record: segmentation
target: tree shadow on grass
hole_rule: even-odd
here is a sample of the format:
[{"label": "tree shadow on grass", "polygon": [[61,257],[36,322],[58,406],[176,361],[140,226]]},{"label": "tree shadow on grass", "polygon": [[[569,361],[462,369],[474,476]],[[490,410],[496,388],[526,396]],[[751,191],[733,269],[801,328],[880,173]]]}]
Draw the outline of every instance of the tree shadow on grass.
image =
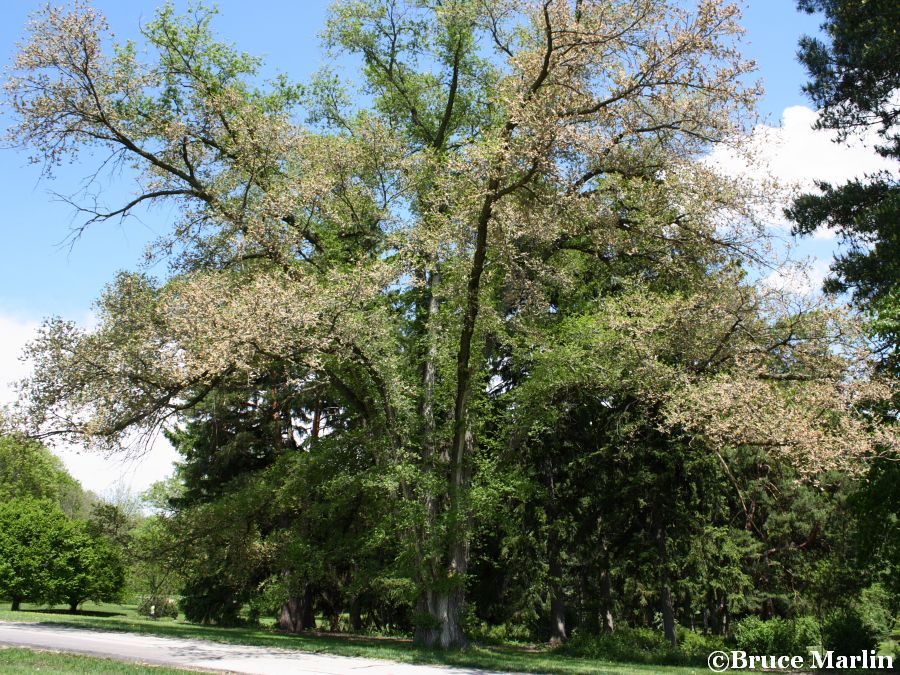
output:
[{"label": "tree shadow on grass", "polygon": [[123,617],[128,615],[121,612],[78,610],[74,612],[67,609],[52,609],[44,608],[42,609],[24,609],[18,610],[24,613],[54,614],[61,615],[95,617]]}]

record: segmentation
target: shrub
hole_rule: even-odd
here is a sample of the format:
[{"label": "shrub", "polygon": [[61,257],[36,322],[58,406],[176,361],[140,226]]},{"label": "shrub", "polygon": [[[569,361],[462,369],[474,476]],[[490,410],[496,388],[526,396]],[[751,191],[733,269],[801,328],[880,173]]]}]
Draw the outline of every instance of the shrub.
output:
[{"label": "shrub", "polygon": [[138,607],[137,611],[139,615],[155,618],[177,618],[178,614],[178,608],[177,603],[173,599],[166,597],[155,597],[151,596],[143,599]]},{"label": "shrub", "polygon": [[803,651],[793,652],[796,654],[803,654],[812,646],[819,646],[822,640],[821,629],[818,621],[814,617],[807,616],[794,619],[794,645]]},{"label": "shrub", "polygon": [[880,642],[888,636],[894,620],[891,609],[891,595],[879,584],[873,584],[861,592],[858,598],[845,607],[832,612],[826,619],[823,629],[823,647],[840,655],[855,655],[864,650],[877,649]]},{"label": "shrub", "polygon": [[679,647],[673,648],[661,632],[646,628],[619,627],[614,632],[597,635],[581,635],[576,633],[570,641],[559,647],[557,651],[573,655],[614,661],[676,665],[705,664],[709,653],[724,648],[724,640],[717,636],[707,636],[688,630],[679,630]]},{"label": "shrub", "polygon": [[738,648],[750,654],[755,654],[759,655],[770,654],[771,638],[771,626],[756,616],[748,616],[737,623],[734,630],[734,637]]},{"label": "shrub", "polygon": [[833,650],[836,655],[857,655],[864,651],[878,648],[879,636],[877,628],[870,623],[866,621],[860,610],[854,607],[839,610],[828,616],[824,624],[822,634],[823,646],[825,650]]},{"label": "shrub", "polygon": [[570,654],[592,658],[620,661],[652,663],[658,663],[670,660],[674,651],[662,634],[647,628],[637,628],[619,627],[614,632],[595,635],[582,635],[577,633],[559,649]]},{"label": "shrub", "polygon": [[689,662],[693,662],[697,661],[704,662],[712,651],[726,651],[726,645],[724,637],[714,635],[705,635],[701,633],[690,630],[679,631],[678,637],[679,643],[679,649]]},{"label": "shrub", "polygon": [[510,622],[497,625],[491,625],[485,622],[469,624],[468,633],[476,642],[490,644],[504,644],[514,642],[530,642],[532,639],[532,633],[529,627],[523,624]]},{"label": "shrub", "polygon": [[805,655],[810,646],[818,645],[820,640],[820,629],[815,619],[811,617],[801,617],[791,620],[776,618],[765,621],[751,615],[737,623],[734,632],[735,640],[739,649],[755,655]]},{"label": "shrub", "polygon": [[877,583],[864,589],[860,594],[858,604],[860,615],[863,621],[875,631],[879,642],[888,637],[894,624],[895,619],[891,609],[892,597],[885,587]]},{"label": "shrub", "polygon": [[212,624],[223,626],[236,626],[242,623],[240,613],[243,603],[237,592],[217,579],[208,577],[198,577],[187,580],[182,591],[182,597],[179,603],[179,607],[187,620],[193,623]]}]

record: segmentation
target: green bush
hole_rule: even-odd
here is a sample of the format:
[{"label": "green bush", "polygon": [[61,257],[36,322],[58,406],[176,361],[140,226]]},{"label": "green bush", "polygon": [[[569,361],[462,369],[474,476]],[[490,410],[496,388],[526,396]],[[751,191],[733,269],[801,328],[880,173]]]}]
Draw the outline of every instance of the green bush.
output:
[{"label": "green bush", "polygon": [[894,622],[894,617],[891,610],[892,598],[885,588],[879,584],[874,584],[863,590],[847,607],[834,611],[826,619],[822,634],[823,647],[840,655],[855,655],[864,650],[877,649],[881,641],[888,637]]},{"label": "green bush", "polygon": [[820,624],[814,617],[806,616],[794,619],[794,645],[799,649],[803,650],[794,653],[803,655],[809,647],[818,646],[821,644],[822,637]]},{"label": "green bush", "polygon": [[468,633],[472,639],[480,643],[493,644],[519,643],[532,641],[532,632],[528,626],[520,623],[505,623],[497,625],[491,625],[485,622],[469,625]]},{"label": "green bush", "polygon": [[736,623],[734,630],[734,636],[737,647],[749,654],[761,655],[770,654],[771,638],[772,630],[768,623],[755,616],[749,616]]},{"label": "green bush", "polygon": [[736,624],[734,635],[738,649],[753,655],[806,655],[810,646],[818,645],[820,641],[820,627],[813,617],[801,617],[791,620],[776,618],[766,621],[751,615]]},{"label": "green bush", "polygon": [[577,633],[559,649],[569,654],[591,658],[619,661],[655,663],[666,662],[672,658],[674,651],[662,634],[647,628],[635,628],[619,627],[614,632],[595,635],[582,635]]},{"label": "green bush", "polygon": [[165,597],[154,597],[150,596],[143,599],[139,605],[137,611],[139,615],[155,618],[170,618],[174,619],[178,617],[178,608],[177,604],[173,599]]},{"label": "green bush", "polygon": [[211,625],[228,626],[241,625],[242,621],[240,614],[243,603],[236,589],[232,588],[215,578],[202,576],[195,578],[189,578],[184,585],[179,607],[189,622]]},{"label": "green bush", "polygon": [[696,631],[686,630],[683,631],[679,630],[678,635],[679,649],[690,662],[698,661],[705,662],[711,652],[716,651],[726,651],[726,645],[724,637],[714,635],[705,635]]},{"label": "green bush", "polygon": [[597,635],[581,635],[577,633],[566,643],[556,650],[570,655],[615,661],[654,664],[681,665],[704,664],[710,652],[724,649],[724,640],[717,636],[706,636],[689,630],[679,629],[679,647],[673,648],[661,632],[646,628],[619,627],[614,632]]},{"label": "green bush", "polygon": [[879,638],[878,629],[869,622],[865,618],[858,608],[853,607],[837,611],[828,616],[823,626],[822,639],[824,649],[834,651],[836,655],[857,655],[864,651],[878,649]]},{"label": "green bush", "polygon": [[894,624],[895,618],[891,610],[892,602],[892,597],[885,587],[877,583],[866,588],[860,593],[859,600],[857,604],[861,618],[875,633],[879,642],[887,638]]}]

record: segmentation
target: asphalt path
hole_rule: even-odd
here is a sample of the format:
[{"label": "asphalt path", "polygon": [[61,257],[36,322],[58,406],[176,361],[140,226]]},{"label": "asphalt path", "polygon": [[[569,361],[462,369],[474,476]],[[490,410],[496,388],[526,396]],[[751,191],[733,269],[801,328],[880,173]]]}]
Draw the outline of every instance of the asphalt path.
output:
[{"label": "asphalt path", "polygon": [[4,645],[61,651],[142,663],[229,672],[265,675],[337,675],[348,674],[371,675],[501,675],[486,671],[451,667],[404,664],[375,659],[306,653],[298,651],[266,647],[219,643],[210,641],[153,636],[141,634],[102,631],[22,622],[0,622],[0,645]]}]

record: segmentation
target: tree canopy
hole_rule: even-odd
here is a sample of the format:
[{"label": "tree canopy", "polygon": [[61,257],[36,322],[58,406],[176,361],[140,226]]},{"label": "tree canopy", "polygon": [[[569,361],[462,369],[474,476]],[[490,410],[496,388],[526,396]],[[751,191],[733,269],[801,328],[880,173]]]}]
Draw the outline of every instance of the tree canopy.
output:
[{"label": "tree canopy", "polygon": [[[523,617],[543,604],[553,616],[555,638],[564,639],[576,589],[604,578],[591,612],[623,610],[649,624],[649,607],[658,606],[667,640],[675,642],[676,611],[692,620],[699,607],[723,627],[731,608],[774,602],[786,582],[771,574],[810,522],[776,523],[783,485],[837,471],[858,474],[863,460],[897,445],[891,427],[873,411],[891,390],[873,371],[865,334],[852,316],[825,301],[806,302],[749,282],[746,268],[766,254],[752,186],[719,174],[701,159],[716,144],[735,141],[750,118],[759,89],[745,84],[751,66],[740,57],[738,7],[709,0],[692,9],[656,0],[431,3],[378,0],[335,4],[324,37],[328,49],[358,59],[361,78],[354,82],[323,71],[308,86],[260,81],[260,61],[214,38],[211,12],[198,6],[181,18],[167,5],[143,29],[144,44],[109,44],[106,21],[88,5],[40,11],[17,57],[6,90],[17,119],[9,138],[31,148],[47,170],[87,149],[134,172],[136,195],[122,206],[81,205],[85,226],[127,215],[141,204],[171,202],[180,216],[150,254],[171,264],[165,279],[123,271],[100,298],[96,330],[49,320],[29,350],[37,369],[25,384],[27,417],[33,434],[76,439],[110,451],[164,427],[185,457],[172,525],[186,543],[185,612],[198,620],[233,622],[242,605],[258,599],[291,631],[309,627],[314,605],[340,620],[342,608],[413,628],[419,644],[464,646],[467,589],[498,574],[495,601],[519,603]],[[750,597],[749,560],[763,568],[763,599]],[[517,561],[506,575],[488,567],[491,553]],[[705,569],[694,586],[678,582],[687,569]]]},{"label": "tree canopy", "polygon": [[[895,28],[900,18],[900,8],[891,0],[860,3],[846,0],[800,0],[799,7],[809,13],[822,13],[824,38],[803,37],[798,55],[811,77],[804,90],[821,110],[818,128],[837,130],[839,142],[874,129],[880,139],[879,154],[900,161],[900,105],[896,93],[900,75],[900,39]],[[875,334],[882,339],[884,360],[888,367],[897,368],[898,331],[900,323],[900,293],[897,286],[900,272],[900,186],[895,170],[852,180],[842,185],[818,184],[820,192],[803,195],[786,211],[797,234],[808,235],[823,227],[834,228],[847,246],[836,256],[825,288],[832,292],[852,292],[857,305],[873,314]]]},{"label": "tree canopy", "polygon": [[47,499],[60,505],[67,515],[74,517],[86,515],[90,495],[84,493],[79,483],[68,473],[60,459],[41,443],[17,435],[0,435],[0,502],[21,498]]},{"label": "tree canopy", "polygon": [[0,505],[0,594],[11,599],[13,610],[18,610],[23,600],[53,604],[65,601],[73,612],[84,600],[91,599],[97,601],[118,599],[124,584],[124,569],[121,555],[111,542],[102,537],[90,536],[84,522],[70,520],[56,504],[50,501],[27,498],[15,498]]}]

